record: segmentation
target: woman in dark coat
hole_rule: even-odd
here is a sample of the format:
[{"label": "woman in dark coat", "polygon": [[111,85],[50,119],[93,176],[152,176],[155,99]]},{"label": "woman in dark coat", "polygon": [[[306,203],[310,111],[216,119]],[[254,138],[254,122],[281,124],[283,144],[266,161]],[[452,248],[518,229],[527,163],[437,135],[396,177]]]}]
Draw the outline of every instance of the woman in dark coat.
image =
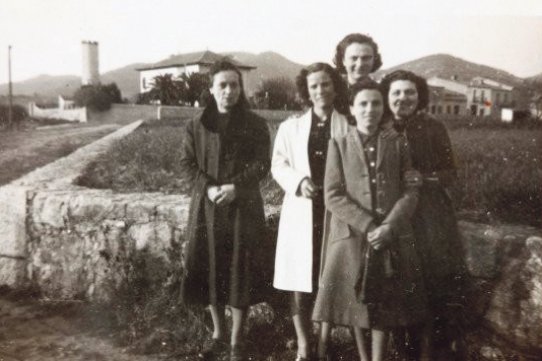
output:
[{"label": "woman in dark coat", "polygon": [[261,247],[265,226],[263,203],[259,188],[259,181],[267,175],[270,167],[270,137],[266,121],[248,110],[247,102],[244,94],[241,74],[235,65],[227,61],[219,61],[210,69],[212,99],[199,118],[189,121],[186,128],[186,137],[183,143],[182,169],[186,179],[193,182],[192,196],[186,237],[188,241],[182,287],[182,298],[185,303],[209,305],[214,327],[212,338],[203,347],[200,358],[209,359],[227,347],[223,339],[225,335],[224,305],[229,305],[232,311],[231,360],[244,360],[243,345],[243,325],[247,307],[260,301],[258,287],[263,286],[258,280],[259,271],[256,253]]},{"label": "woman in dark coat", "polygon": [[[457,325],[464,307],[466,272],[462,247],[453,205],[446,189],[456,180],[456,165],[449,136],[444,125],[422,111],[428,104],[428,87],[426,81],[412,72],[399,70],[388,74],[380,83],[387,94],[385,99],[396,130],[406,135],[410,148],[413,167],[419,172],[409,180],[414,184],[420,186],[420,197],[418,206],[413,218],[413,225],[423,269],[425,285],[428,292],[430,309],[433,315],[431,325],[425,325],[425,332],[411,328],[408,333],[412,344],[411,357],[415,359],[420,359],[422,332],[428,339],[429,360],[448,360],[455,355],[461,359],[462,355],[457,355],[458,343],[460,335]],[[398,345],[405,344],[399,340]]]}]

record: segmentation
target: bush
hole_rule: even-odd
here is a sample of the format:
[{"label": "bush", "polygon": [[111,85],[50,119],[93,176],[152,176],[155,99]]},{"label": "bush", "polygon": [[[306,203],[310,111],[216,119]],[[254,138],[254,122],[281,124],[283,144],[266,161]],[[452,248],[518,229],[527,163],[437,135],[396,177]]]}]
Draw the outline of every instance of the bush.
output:
[{"label": "bush", "polygon": [[[17,124],[23,120],[27,117],[27,112],[25,107],[18,105],[14,104],[12,108],[12,118],[13,124]],[[0,126],[4,126],[8,124],[9,118],[9,105],[0,104]]]},{"label": "bush", "polygon": [[74,93],[74,100],[77,106],[90,108],[90,110],[103,111],[110,109],[112,103],[118,103],[122,102],[122,97],[120,91],[115,83],[113,83],[106,85],[84,85]]},{"label": "bush", "polygon": [[301,108],[296,101],[296,86],[290,79],[282,77],[283,78],[273,78],[264,80],[255,94],[253,101],[255,106],[262,109],[283,110],[297,110]]}]

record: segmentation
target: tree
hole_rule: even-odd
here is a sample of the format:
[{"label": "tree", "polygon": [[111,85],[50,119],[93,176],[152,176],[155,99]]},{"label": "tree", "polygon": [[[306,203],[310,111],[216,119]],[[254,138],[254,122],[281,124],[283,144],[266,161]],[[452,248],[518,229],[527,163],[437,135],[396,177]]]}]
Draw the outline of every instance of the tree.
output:
[{"label": "tree", "polygon": [[114,82],[107,85],[85,85],[78,89],[74,94],[75,105],[87,107],[92,110],[103,111],[110,109],[112,103],[116,102],[117,103],[122,102],[122,98],[121,93],[118,87]]},{"label": "tree", "polygon": [[294,83],[290,79],[283,77],[278,78],[272,78],[264,80],[256,92],[254,101],[255,101],[257,107],[269,109],[299,109],[299,106],[296,102],[296,88]]},{"label": "tree", "polygon": [[210,86],[210,82],[208,74],[197,73],[193,73],[189,75],[183,74],[180,79],[184,82],[186,88],[186,92],[182,96],[182,100],[189,103],[192,107],[197,100],[201,106],[206,106],[201,102],[205,103],[206,102],[204,94],[207,92]]},{"label": "tree", "polygon": [[152,88],[150,92],[153,95],[154,99],[159,100],[161,105],[179,105],[180,101],[185,97],[186,97],[187,89],[185,82],[181,79],[174,79],[172,74],[168,73],[167,74],[155,76],[151,84]]}]

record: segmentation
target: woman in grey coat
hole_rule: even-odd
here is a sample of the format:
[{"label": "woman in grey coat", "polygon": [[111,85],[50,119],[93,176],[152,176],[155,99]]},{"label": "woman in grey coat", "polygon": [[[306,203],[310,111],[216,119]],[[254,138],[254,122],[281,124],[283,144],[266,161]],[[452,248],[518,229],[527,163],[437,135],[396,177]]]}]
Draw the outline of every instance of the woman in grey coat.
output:
[{"label": "woman in grey coat", "polygon": [[364,361],[368,361],[368,350],[363,335],[363,329],[371,329],[372,341],[372,360],[382,360],[385,352],[387,332],[396,327],[418,323],[425,319],[426,311],[426,302],[420,267],[415,248],[410,218],[414,211],[418,200],[418,189],[407,185],[406,176],[412,171],[408,146],[405,138],[392,129],[383,130],[380,123],[384,112],[383,96],[378,84],[371,80],[364,80],[350,87],[349,99],[351,112],[357,123],[356,129],[351,129],[346,136],[330,139],[324,186],[325,205],[331,214],[329,234],[325,242],[325,254],[317,297],[312,320],[353,327],[360,358]]}]

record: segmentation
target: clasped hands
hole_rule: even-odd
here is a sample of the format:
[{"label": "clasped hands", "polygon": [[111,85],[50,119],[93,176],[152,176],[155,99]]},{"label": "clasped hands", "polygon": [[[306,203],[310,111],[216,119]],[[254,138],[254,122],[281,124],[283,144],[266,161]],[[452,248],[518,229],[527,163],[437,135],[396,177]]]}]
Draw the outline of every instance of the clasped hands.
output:
[{"label": "clasped hands", "polygon": [[209,200],[213,203],[217,205],[226,205],[230,203],[235,199],[236,195],[235,184],[224,184],[219,186],[209,186],[207,189],[207,196]]}]

